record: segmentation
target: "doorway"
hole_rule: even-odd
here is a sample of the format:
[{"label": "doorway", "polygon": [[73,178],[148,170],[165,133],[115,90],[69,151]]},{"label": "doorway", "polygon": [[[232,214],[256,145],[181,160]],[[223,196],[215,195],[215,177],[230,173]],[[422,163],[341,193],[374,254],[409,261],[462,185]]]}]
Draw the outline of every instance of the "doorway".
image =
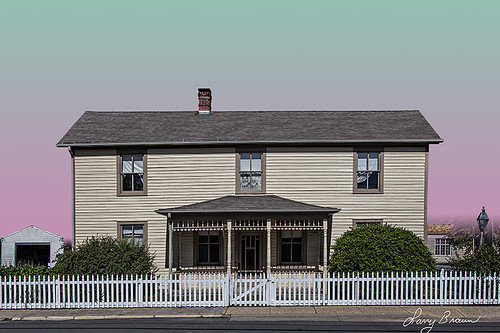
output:
[{"label": "doorway", "polygon": [[262,235],[259,233],[245,233],[240,235],[240,270],[250,272],[254,271],[259,271],[262,269],[261,264],[261,259],[262,253],[261,249],[262,241]]},{"label": "doorway", "polygon": [[47,266],[50,262],[50,245],[40,244],[16,244],[16,253],[15,260],[16,266]]}]

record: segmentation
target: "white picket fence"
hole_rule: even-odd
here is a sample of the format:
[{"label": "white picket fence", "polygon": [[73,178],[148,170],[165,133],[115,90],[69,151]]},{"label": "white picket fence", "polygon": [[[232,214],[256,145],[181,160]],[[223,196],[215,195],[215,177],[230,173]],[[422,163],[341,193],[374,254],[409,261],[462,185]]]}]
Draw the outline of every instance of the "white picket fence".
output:
[{"label": "white picket fence", "polygon": [[332,274],[293,272],[289,273],[274,273],[269,276],[262,274],[233,274],[229,276],[223,273],[191,274],[175,274],[171,276],[124,276],[74,277],[0,278],[0,309],[107,308],[152,307],[195,307],[248,306],[294,306],[317,305],[451,305],[500,304],[500,275],[481,276],[474,273],[441,271],[436,273],[392,273]]}]

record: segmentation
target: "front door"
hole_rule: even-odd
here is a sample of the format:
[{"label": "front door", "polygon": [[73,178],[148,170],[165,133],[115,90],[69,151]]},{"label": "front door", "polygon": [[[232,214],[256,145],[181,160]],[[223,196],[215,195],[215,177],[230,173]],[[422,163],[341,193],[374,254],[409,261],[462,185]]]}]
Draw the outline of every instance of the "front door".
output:
[{"label": "front door", "polygon": [[261,247],[262,241],[261,234],[253,233],[249,234],[242,234],[240,240],[240,254],[241,256],[240,261],[241,265],[240,269],[243,271],[254,271],[261,270]]}]

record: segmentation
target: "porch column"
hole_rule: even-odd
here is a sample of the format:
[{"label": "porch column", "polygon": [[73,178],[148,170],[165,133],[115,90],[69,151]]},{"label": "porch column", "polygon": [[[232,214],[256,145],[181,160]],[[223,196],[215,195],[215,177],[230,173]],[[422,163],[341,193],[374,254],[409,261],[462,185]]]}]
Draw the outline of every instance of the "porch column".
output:
[{"label": "porch column", "polygon": [[328,252],[329,254],[328,247],[328,219],[324,219],[323,222],[323,272],[326,273],[328,272]]},{"label": "porch column", "polygon": [[231,274],[232,262],[232,220],[228,218],[227,223],[227,274],[229,275]]},{"label": "porch column", "polygon": [[267,276],[269,279],[271,272],[271,219],[267,219],[267,227],[266,225],[267,233],[267,239],[266,246],[267,244],[266,255],[267,253],[266,259],[267,257],[266,264],[266,270]]},{"label": "porch column", "polygon": [[168,266],[169,276],[173,275],[172,274],[173,253],[173,226],[171,217],[170,212],[167,217],[168,231],[168,242],[169,246],[168,253]]}]

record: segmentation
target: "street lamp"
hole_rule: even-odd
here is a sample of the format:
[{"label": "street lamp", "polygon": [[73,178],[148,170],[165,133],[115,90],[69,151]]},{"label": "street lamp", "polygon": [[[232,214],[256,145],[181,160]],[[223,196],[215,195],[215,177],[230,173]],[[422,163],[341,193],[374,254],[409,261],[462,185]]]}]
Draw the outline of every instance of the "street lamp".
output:
[{"label": "street lamp", "polygon": [[482,210],[477,219],[478,226],[480,230],[480,246],[482,245],[483,239],[483,234],[486,227],[489,221],[488,215],[487,215],[485,211],[485,207],[483,206]]}]

